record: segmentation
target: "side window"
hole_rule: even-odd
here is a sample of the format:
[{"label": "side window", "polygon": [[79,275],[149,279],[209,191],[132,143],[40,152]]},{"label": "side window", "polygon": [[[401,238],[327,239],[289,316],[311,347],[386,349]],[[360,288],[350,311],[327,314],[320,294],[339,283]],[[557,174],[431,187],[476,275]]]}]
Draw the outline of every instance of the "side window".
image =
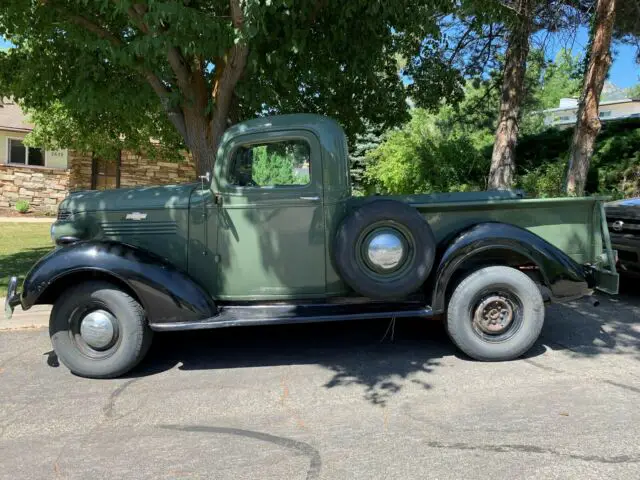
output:
[{"label": "side window", "polygon": [[303,140],[287,140],[287,141],[241,146],[234,152],[232,160],[229,180],[229,184],[245,187],[268,187],[301,186],[309,184],[310,180],[310,148],[308,143]]}]

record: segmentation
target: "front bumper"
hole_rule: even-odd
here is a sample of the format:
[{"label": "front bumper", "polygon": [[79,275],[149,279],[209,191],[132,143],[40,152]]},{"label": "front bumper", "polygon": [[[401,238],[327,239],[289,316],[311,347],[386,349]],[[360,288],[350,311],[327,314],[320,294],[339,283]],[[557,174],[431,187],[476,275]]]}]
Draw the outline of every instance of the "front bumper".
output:
[{"label": "front bumper", "polygon": [[4,309],[6,319],[11,319],[15,307],[21,303],[19,294],[17,292],[18,280],[15,276],[10,279],[8,286]]}]

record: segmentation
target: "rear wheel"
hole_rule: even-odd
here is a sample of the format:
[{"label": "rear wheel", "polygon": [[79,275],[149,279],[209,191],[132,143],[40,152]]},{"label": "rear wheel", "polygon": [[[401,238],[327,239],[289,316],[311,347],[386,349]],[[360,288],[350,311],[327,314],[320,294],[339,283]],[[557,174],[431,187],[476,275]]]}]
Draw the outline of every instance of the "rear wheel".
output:
[{"label": "rear wheel", "polygon": [[449,302],[446,322],[448,334],[456,345],[465,353],[474,359],[486,361],[503,361],[517,358],[529,350],[539,336],[544,322],[544,304],[542,296],[536,284],[525,274],[513,268],[500,266],[493,266],[481,269],[469,275],[456,287]]},{"label": "rear wheel", "polygon": [[135,367],[146,353],[151,343],[152,333],[146,321],[144,310],[138,302],[128,294],[108,282],[88,282],[67,290],[55,304],[50,317],[50,335],[54,350],[61,362],[77,375],[92,378],[110,378],[120,376]]}]

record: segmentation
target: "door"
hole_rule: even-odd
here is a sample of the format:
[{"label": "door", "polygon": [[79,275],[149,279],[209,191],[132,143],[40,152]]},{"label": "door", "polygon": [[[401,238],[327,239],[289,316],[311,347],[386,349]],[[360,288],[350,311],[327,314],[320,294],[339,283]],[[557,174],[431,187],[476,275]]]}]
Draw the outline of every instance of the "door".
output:
[{"label": "door", "polygon": [[217,295],[219,299],[239,300],[282,299],[321,296],[325,294],[325,229],[323,215],[323,202],[321,156],[319,143],[315,136],[307,132],[271,132],[238,137],[227,146],[215,176],[218,181],[219,198],[218,260]]},{"label": "door", "polygon": [[119,188],[120,186],[120,165],[121,161],[120,154],[114,159],[106,159],[101,157],[93,156],[92,161],[92,183],[91,188],[94,190],[103,190]]}]

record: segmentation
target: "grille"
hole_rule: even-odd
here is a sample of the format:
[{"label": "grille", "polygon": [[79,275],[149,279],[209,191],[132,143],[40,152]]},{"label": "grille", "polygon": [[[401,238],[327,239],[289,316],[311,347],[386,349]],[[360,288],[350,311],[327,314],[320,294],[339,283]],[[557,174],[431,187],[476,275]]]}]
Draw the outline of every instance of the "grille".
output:
[{"label": "grille", "polygon": [[59,210],[57,214],[57,220],[65,220],[71,216],[71,211],[65,210]]},{"label": "grille", "polygon": [[629,235],[640,236],[640,220],[633,218],[615,217],[607,216],[607,222],[610,233],[619,234],[625,234]]},{"label": "grille", "polygon": [[99,224],[104,235],[117,237],[121,236],[140,235],[171,235],[177,233],[177,223],[174,221],[159,221],[155,222],[142,222],[138,223],[128,222],[107,222]]}]

